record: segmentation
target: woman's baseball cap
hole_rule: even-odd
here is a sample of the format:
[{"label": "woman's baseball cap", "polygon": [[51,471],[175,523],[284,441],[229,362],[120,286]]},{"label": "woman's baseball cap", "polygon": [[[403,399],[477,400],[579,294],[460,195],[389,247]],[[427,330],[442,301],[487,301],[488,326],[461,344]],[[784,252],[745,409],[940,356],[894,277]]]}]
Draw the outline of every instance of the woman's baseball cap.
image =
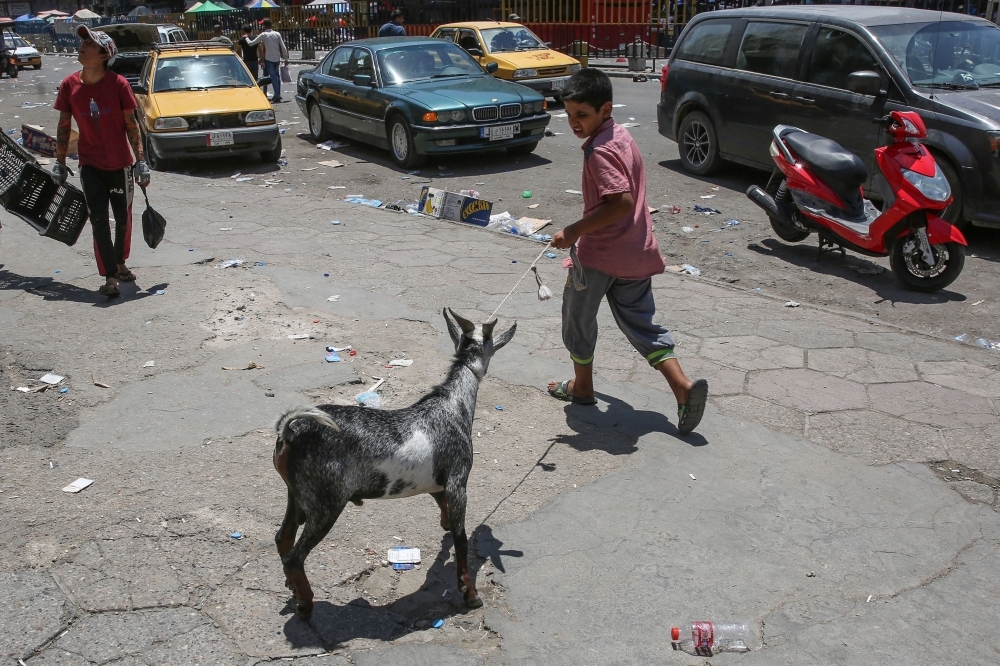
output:
[{"label": "woman's baseball cap", "polygon": [[112,38],[105,32],[91,30],[87,25],[79,25],[77,29],[77,35],[82,39],[90,39],[99,45],[105,52],[109,54],[108,65],[111,65],[117,57],[118,50]]}]

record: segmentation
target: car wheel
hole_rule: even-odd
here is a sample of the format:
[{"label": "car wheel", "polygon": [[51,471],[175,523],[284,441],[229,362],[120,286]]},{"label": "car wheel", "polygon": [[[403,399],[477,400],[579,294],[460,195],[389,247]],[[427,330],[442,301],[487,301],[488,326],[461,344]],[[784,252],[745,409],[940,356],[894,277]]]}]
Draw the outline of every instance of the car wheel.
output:
[{"label": "car wheel", "polygon": [[147,137],[144,143],[144,157],[147,164],[152,171],[165,171],[167,166],[167,161],[159,157],[153,148],[152,144],[147,135]]},{"label": "car wheel", "polygon": [[506,151],[510,154],[521,155],[527,155],[533,153],[536,149],[538,145],[539,141],[534,141],[534,142],[508,147]]},{"label": "car wheel", "polygon": [[940,216],[943,219],[964,231],[970,226],[969,222],[963,218],[963,195],[961,182],[958,172],[947,159],[939,154],[935,153],[934,156],[936,161],[949,184],[952,191],[953,202],[949,206]]},{"label": "car wheel", "polygon": [[262,161],[269,163],[277,162],[281,158],[282,146],[280,135],[277,143],[274,149],[263,151],[260,153]]},{"label": "car wheel", "polygon": [[41,69],[41,64],[37,64],[39,65],[32,65],[33,69],[37,70]]},{"label": "car wheel", "polygon": [[691,111],[681,122],[678,133],[678,147],[682,166],[689,172],[696,175],[708,175],[718,167],[720,161],[718,147],[717,136],[712,123],[706,114],[701,111]]},{"label": "car wheel", "polygon": [[401,168],[411,169],[420,165],[424,160],[423,156],[417,154],[410,127],[406,120],[400,115],[394,115],[389,124],[388,134],[390,151],[395,162]]},{"label": "car wheel", "polygon": [[314,101],[308,105],[308,120],[310,133],[313,139],[318,143],[327,140],[329,134],[324,125],[321,109],[318,103]]}]

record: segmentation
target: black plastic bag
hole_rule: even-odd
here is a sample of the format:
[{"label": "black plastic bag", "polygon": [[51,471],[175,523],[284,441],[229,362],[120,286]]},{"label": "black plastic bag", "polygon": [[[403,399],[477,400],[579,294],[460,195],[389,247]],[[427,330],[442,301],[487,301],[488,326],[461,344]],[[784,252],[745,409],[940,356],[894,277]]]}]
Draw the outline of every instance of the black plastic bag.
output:
[{"label": "black plastic bag", "polygon": [[140,186],[142,190],[146,203],[146,209],[142,215],[142,220],[143,236],[145,241],[150,248],[155,249],[162,240],[165,234],[166,220],[150,206],[145,186]]}]

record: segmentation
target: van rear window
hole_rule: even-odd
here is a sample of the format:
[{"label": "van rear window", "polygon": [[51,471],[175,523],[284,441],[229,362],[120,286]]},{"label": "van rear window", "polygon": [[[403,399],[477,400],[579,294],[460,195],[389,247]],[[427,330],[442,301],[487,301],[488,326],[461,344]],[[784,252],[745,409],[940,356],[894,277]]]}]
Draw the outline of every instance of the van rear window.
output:
[{"label": "van rear window", "polygon": [[678,59],[714,65],[721,65],[726,44],[734,23],[728,20],[706,20],[694,26],[684,39],[676,51]]}]

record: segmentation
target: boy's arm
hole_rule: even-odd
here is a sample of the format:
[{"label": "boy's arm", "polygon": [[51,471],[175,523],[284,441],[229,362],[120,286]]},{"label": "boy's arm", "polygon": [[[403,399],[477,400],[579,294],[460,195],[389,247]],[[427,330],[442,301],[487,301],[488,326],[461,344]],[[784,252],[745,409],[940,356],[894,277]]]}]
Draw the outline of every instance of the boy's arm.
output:
[{"label": "boy's arm", "polygon": [[567,249],[574,244],[581,236],[601,229],[619,221],[633,210],[635,205],[634,199],[629,191],[605,195],[604,202],[590,214],[577,222],[557,232],[552,238],[551,246],[558,249]]},{"label": "boy's arm", "polygon": [[126,134],[137,162],[140,162],[144,160],[142,148],[141,136],[134,109],[122,109],[123,114]]},{"label": "boy's arm", "polygon": [[56,158],[58,163],[65,165],[71,133],[72,119],[72,114],[68,111],[61,111],[59,121],[57,126],[56,147]]}]

